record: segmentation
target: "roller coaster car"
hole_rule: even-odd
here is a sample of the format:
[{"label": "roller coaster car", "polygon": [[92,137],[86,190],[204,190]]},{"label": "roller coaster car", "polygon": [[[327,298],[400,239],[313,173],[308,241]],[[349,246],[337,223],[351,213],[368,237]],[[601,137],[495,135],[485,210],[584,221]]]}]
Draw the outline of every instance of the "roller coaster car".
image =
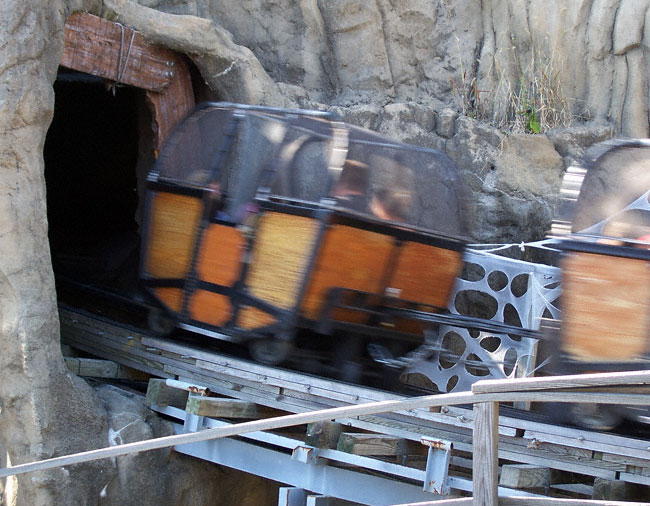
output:
[{"label": "roller coaster car", "polygon": [[[606,142],[596,146],[587,154],[580,176],[580,190],[565,223],[571,223],[572,229],[557,245],[562,252],[560,264],[562,269],[562,326],[554,332],[556,340],[555,373],[571,373],[617,371],[647,369],[650,362],[650,222],[650,142],[636,140]],[[569,406],[570,421],[585,427],[604,430],[615,427],[625,418],[648,419],[650,409],[643,407],[625,407],[583,404]]]},{"label": "roller coaster car", "polygon": [[330,114],[319,112],[210,103],[202,105],[178,126],[161,153],[148,179],[145,229],[140,271],[142,281],[161,309],[152,312],[150,326],[164,334],[177,326],[224,340],[247,343],[255,359],[275,365],[286,358],[297,335],[306,332],[311,340],[329,341],[338,331],[379,340],[384,350],[412,341],[421,341],[423,323],[390,315],[386,309],[404,308],[436,313],[446,306],[452,286],[462,266],[463,232],[454,163],[441,152],[397,143],[371,131],[338,122]]}]

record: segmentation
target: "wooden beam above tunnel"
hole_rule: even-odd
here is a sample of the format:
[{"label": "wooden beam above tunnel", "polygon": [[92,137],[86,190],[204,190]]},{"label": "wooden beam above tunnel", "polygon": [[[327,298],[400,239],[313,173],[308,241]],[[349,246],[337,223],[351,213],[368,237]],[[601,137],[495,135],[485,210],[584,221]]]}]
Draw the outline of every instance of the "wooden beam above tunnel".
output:
[{"label": "wooden beam above tunnel", "polygon": [[65,45],[61,65],[72,69],[145,90],[153,118],[153,126],[155,137],[154,149],[158,150],[173,128],[195,105],[189,68],[183,56],[166,48],[151,44],[144,40],[140,34],[120,24],[86,13],[74,13],[65,22]]}]

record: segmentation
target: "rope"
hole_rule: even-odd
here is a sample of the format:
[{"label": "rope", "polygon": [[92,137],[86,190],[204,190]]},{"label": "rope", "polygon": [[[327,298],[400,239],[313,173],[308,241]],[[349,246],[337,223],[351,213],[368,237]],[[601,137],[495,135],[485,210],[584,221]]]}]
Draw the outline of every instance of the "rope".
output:
[{"label": "rope", "polygon": [[131,37],[125,58],[123,58],[124,37],[125,33],[125,27],[121,23],[117,23],[121,31],[120,46],[118,60],[117,79],[109,87],[115,97],[116,88],[119,83],[121,83],[123,78],[125,74],[134,40],[135,35],[135,31],[132,29]]}]

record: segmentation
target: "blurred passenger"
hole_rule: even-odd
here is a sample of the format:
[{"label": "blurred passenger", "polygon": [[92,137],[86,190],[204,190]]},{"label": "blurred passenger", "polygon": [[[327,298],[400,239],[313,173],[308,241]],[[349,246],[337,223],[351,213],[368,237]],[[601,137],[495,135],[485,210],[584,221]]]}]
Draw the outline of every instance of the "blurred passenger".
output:
[{"label": "blurred passenger", "polygon": [[368,203],[367,200],[367,189],[369,185],[369,167],[364,163],[354,160],[346,160],[341,172],[340,176],[331,195],[336,199],[336,205],[361,212],[367,212]]},{"label": "blurred passenger", "polygon": [[408,221],[413,200],[411,192],[403,188],[380,188],[373,193],[370,205],[370,210],[372,214],[378,218],[386,220],[404,222]]},{"label": "blurred passenger", "polygon": [[212,212],[215,219],[225,221],[231,220],[229,216],[225,211],[226,203],[226,197],[225,192],[223,192],[219,182],[211,182],[208,187],[210,193],[209,198],[211,202]]}]

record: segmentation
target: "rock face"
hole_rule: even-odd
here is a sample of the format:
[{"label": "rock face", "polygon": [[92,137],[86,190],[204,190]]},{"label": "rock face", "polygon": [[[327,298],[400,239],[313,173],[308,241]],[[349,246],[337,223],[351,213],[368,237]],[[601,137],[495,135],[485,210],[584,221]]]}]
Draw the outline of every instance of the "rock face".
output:
[{"label": "rock face", "polygon": [[[197,460],[175,452],[170,448],[120,457],[112,459],[110,472],[95,477],[102,488],[97,497],[98,506],[119,504],[125,506],[140,506],[144,504],[161,505],[244,504],[271,504],[277,501],[277,486],[254,476],[218,467],[210,463]],[[171,423],[164,421],[143,404],[141,399],[121,389],[108,385],[102,385],[96,390],[108,414],[107,444],[113,445],[129,443],[173,434]]]},{"label": "rock face", "polygon": [[231,33],[235,43],[251,49],[273,80],[303,88],[312,101],[345,105],[363,102],[387,103],[392,101],[463,105],[458,91],[468,91],[474,79],[480,91],[476,99],[486,107],[497,106],[522,83],[528,86],[528,98],[533,98],[534,87],[541,87],[544,96],[561,95],[571,114],[611,122],[626,136],[648,137],[648,31],[643,28],[649,5],[648,0],[623,0],[575,1],[493,0],[484,2],[423,0],[361,2],[357,0],[242,1],[235,4],[202,0],[143,0],[139,3],[168,13],[198,16],[214,20]]},{"label": "rock face", "polygon": [[[0,277],[0,346],[2,350],[0,357],[0,434],[12,465],[99,446],[104,442],[99,435],[106,430],[106,421],[101,404],[87,384],[68,373],[61,356],[58,339],[56,301],[48,248],[43,169],[42,146],[51,117],[54,97],[51,85],[55,75],[62,47],[60,31],[65,16],[60,2],[27,2],[4,2],[0,8],[0,35],[5,42],[0,63]],[[103,464],[56,470],[6,481],[3,493],[12,492],[13,498],[6,497],[9,504],[74,504],[88,504],[88,498],[100,492],[91,476],[103,469]],[[72,486],[76,482],[87,482],[89,486],[83,488]]]}]

